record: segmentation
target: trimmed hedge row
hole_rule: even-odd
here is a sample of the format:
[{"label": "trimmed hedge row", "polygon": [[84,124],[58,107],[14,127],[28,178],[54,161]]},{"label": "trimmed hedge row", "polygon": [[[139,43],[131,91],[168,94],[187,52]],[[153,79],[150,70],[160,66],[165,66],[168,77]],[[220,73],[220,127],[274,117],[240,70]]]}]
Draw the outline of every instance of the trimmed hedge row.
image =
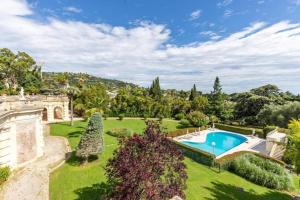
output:
[{"label": "trimmed hedge row", "polygon": [[[187,134],[187,132],[190,133],[194,132],[198,132],[199,131],[199,128],[183,128],[185,129],[180,129],[173,131],[167,133],[166,136],[169,137],[173,137],[171,138]],[[200,130],[206,130],[207,128],[208,127],[204,126],[200,128]]]},{"label": "trimmed hedge row", "polygon": [[[253,128],[249,128],[236,126],[221,124],[217,123],[215,125],[216,128],[223,130],[239,133],[246,135],[251,135],[253,131]],[[261,129],[254,129],[256,134],[260,137],[263,138],[264,136],[263,130]]]},{"label": "trimmed hedge row", "polygon": [[207,152],[203,151],[200,150],[186,145],[179,142],[174,141],[173,139],[169,139],[170,141],[174,143],[180,148],[184,155],[184,156],[188,157],[197,162],[208,166],[213,166],[214,162],[215,155],[214,157],[214,155]]}]

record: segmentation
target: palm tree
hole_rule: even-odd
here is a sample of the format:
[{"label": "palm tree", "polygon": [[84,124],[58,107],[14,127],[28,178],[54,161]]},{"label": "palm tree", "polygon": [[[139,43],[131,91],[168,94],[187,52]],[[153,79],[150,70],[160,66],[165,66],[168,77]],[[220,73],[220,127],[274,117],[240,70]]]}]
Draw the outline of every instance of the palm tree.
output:
[{"label": "palm tree", "polygon": [[74,97],[78,95],[80,92],[80,90],[76,87],[72,86],[68,86],[65,91],[65,92],[67,95],[69,99],[71,112],[71,117],[70,126],[73,126],[74,122],[73,123],[74,113],[74,108],[73,103]]}]

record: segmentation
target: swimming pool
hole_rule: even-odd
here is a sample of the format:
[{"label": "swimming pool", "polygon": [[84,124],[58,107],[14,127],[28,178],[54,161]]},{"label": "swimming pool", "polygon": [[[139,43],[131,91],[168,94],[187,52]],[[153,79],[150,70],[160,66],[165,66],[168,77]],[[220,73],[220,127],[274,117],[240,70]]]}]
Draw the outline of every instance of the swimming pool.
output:
[{"label": "swimming pool", "polygon": [[[180,142],[184,144],[213,154],[217,156],[218,156],[235,147],[247,141],[247,138],[241,135],[230,132],[220,131],[215,131],[207,134],[205,143],[186,141],[182,141]],[[213,148],[213,143],[215,144]]]}]

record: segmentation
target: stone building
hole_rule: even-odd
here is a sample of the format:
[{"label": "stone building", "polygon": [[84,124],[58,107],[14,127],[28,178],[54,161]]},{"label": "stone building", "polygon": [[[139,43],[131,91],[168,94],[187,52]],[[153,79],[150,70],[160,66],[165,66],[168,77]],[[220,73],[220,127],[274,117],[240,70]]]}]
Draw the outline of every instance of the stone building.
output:
[{"label": "stone building", "polygon": [[13,169],[25,165],[25,164],[34,160],[43,155],[44,140],[43,127],[43,120],[49,122],[57,120],[69,120],[68,103],[68,99],[64,96],[26,96],[28,97],[20,96],[2,96],[0,99],[0,166],[8,166]]}]

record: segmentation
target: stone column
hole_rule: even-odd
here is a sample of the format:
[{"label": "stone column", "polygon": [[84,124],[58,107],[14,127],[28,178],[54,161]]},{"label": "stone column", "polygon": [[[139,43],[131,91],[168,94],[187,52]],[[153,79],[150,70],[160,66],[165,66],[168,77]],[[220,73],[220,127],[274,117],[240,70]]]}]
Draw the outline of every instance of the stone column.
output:
[{"label": "stone column", "polygon": [[50,122],[54,121],[54,105],[48,104],[47,108],[48,112],[47,110],[48,114],[47,112],[48,116],[48,121]]},{"label": "stone column", "polygon": [[67,121],[70,120],[69,112],[68,103],[69,102],[63,102],[63,119]]}]

